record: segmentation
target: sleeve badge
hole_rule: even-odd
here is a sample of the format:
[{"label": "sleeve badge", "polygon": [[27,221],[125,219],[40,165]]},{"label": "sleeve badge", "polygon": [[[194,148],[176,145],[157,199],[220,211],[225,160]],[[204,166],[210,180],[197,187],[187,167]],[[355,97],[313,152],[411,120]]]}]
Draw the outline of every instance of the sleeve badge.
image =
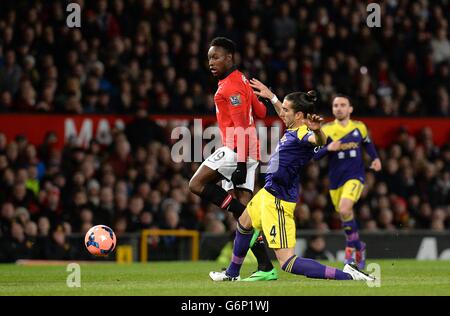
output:
[{"label": "sleeve badge", "polygon": [[232,106],[237,106],[241,104],[241,97],[238,93],[238,95],[234,95],[230,96],[230,102]]}]

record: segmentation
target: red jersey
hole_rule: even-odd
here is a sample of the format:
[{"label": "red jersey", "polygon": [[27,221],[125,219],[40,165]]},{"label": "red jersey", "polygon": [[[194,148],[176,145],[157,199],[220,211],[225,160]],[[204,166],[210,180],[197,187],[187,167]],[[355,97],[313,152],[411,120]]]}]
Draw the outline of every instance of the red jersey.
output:
[{"label": "red jersey", "polygon": [[237,151],[238,157],[238,161],[242,162],[247,160],[247,156],[259,161],[259,146],[254,119],[254,114],[258,118],[264,118],[266,115],[266,108],[258,99],[245,76],[238,70],[232,69],[230,73],[218,83],[218,89],[214,97],[214,101],[216,106],[216,114],[221,135],[223,145]]}]

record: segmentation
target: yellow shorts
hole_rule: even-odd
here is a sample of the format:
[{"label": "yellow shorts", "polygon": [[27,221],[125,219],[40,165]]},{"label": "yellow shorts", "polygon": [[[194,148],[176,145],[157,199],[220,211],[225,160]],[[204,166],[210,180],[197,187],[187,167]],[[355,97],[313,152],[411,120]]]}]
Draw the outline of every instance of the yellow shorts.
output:
[{"label": "yellow shorts", "polygon": [[247,206],[247,210],[251,218],[253,227],[257,229],[262,230],[266,238],[270,248],[293,248],[296,243],[296,230],[294,218],[294,212],[296,203],[283,201],[275,197],[263,188],[254,196]]},{"label": "yellow shorts", "polygon": [[361,181],[355,179],[351,179],[346,182],[339,188],[334,190],[330,190],[330,195],[334,206],[337,212],[339,212],[339,204],[342,198],[346,198],[352,200],[355,204],[359,199],[361,195],[364,186]]}]

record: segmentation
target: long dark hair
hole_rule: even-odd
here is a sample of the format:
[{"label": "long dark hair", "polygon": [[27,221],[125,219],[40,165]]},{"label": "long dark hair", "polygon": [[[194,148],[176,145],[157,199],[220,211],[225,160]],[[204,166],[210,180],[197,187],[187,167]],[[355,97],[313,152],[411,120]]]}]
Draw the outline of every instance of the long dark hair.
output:
[{"label": "long dark hair", "polygon": [[287,100],[291,102],[294,113],[300,112],[304,113],[305,118],[307,114],[311,114],[315,113],[315,104],[317,100],[317,95],[315,91],[311,90],[306,93],[302,92],[294,92],[289,94],[284,98]]}]

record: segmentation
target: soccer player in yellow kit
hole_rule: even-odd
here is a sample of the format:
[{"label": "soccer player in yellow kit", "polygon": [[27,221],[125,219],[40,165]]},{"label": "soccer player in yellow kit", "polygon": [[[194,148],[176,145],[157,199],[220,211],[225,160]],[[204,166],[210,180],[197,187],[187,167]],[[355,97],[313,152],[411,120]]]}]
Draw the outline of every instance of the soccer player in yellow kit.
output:
[{"label": "soccer player in yellow kit", "polygon": [[299,257],[294,254],[296,239],[296,230],[294,218],[294,209],[299,197],[300,172],[309,161],[313,158],[316,147],[325,144],[325,136],[321,130],[321,124],[322,118],[314,113],[314,108],[316,97],[313,91],[306,93],[298,92],[287,95],[282,104],[267,87],[258,81],[252,80],[252,87],[258,90],[257,95],[270,99],[278,114],[285,124],[287,128],[277,147],[275,152],[270,159],[264,187],[251,200],[238,221],[232,256],[230,264],[226,271],[218,272],[210,272],[210,278],[214,281],[238,281],[241,267],[249,247],[249,242],[253,233],[253,228],[262,230],[268,242],[268,246],[274,250],[281,267],[284,271],[313,278],[343,280],[357,280],[374,281],[372,277],[358,270],[356,266],[346,265],[343,270],[323,265],[314,260]]},{"label": "soccer player in yellow kit", "polygon": [[364,186],[365,178],[365,170],[362,152],[363,146],[372,160],[370,168],[376,171],[381,171],[381,162],[378,156],[374,145],[370,140],[367,129],[364,123],[350,119],[353,108],[349,97],[340,94],[333,98],[332,109],[335,121],[323,125],[323,131],[327,138],[327,145],[320,149],[313,159],[320,159],[325,156],[329,156],[329,168],[330,194],[334,207],[339,214],[346,237],[345,259],[344,263],[348,263],[355,260],[361,270],[365,268],[366,250],[366,244],[360,240],[357,225],[354,216],[353,206],[359,199]]}]

